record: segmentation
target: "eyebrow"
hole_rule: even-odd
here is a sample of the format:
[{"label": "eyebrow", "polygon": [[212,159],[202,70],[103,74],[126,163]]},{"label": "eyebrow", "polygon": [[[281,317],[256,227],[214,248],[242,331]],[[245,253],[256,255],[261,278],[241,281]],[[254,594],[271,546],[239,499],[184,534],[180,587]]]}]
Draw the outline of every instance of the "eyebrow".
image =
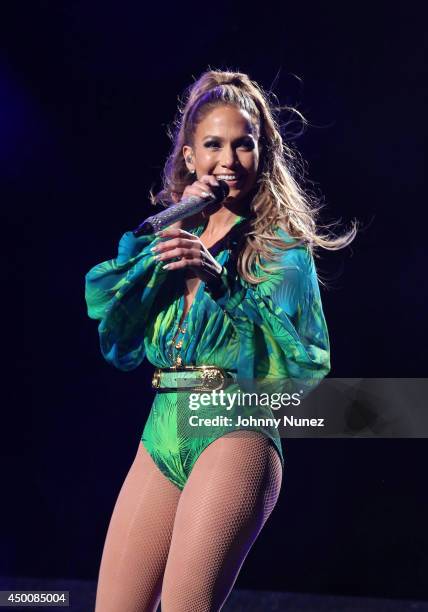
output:
[{"label": "eyebrow", "polygon": [[[251,133],[249,133],[245,135],[237,138],[233,141],[236,142],[243,140],[247,138],[254,138],[253,134]],[[208,135],[202,138],[204,139],[202,140],[211,139],[209,138],[214,139],[221,141],[225,140],[222,137],[213,135]]]}]

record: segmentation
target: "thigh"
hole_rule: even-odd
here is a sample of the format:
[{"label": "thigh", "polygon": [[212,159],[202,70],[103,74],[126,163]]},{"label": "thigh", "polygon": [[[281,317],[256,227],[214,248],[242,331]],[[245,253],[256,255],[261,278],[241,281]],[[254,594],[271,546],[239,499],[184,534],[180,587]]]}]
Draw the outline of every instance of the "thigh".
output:
[{"label": "thigh", "polygon": [[135,458],[123,484],[116,502],[107,533],[101,563],[97,589],[96,612],[128,612],[156,610],[160,598],[161,584],[169,549],[176,510],[181,491],[162,474],[140,441]]},{"label": "thigh", "polygon": [[278,452],[268,438],[259,432],[244,431],[227,434],[211,443],[198,458],[181,495],[177,509],[172,540],[162,587],[162,605],[166,612],[197,610],[201,612],[219,610],[233,586],[245,558],[271,512],[278,498],[282,480],[282,467]]}]

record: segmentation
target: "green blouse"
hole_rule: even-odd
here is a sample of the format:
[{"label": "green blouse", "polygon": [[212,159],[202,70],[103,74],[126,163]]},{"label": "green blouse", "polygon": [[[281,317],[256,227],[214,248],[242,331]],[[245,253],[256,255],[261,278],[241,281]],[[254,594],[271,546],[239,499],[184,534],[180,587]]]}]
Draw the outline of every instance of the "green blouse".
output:
[{"label": "green blouse", "polygon": [[[253,286],[239,277],[236,268],[237,247],[244,219],[238,216],[234,227],[214,257],[223,267],[221,281],[213,292],[201,281],[190,309],[181,325],[185,332],[177,336],[184,306],[185,282],[183,272],[162,270],[164,262],[155,260],[150,248],[161,239],[150,236],[135,238],[132,232],[126,232],[120,240],[117,257],[94,266],[85,276],[85,293],[89,317],[100,321],[98,328],[102,355],[113,366],[124,371],[138,368],[145,356],[152,365],[161,368],[171,367],[176,361],[178,349],[183,365],[212,365],[224,368],[237,383],[226,391],[264,391],[267,381],[278,381],[281,391],[292,391],[297,378],[298,389],[314,387],[330,371],[329,342],[313,257],[308,248],[301,245],[280,252],[281,269],[270,273],[268,279]],[[233,421],[233,426],[204,426],[196,432],[189,425],[189,391],[156,393],[141,439],[162,472],[182,490],[195,462],[207,445],[224,434],[244,428],[239,421]],[[240,410],[243,416],[263,417],[248,429],[260,431],[272,439],[284,464],[279,431],[271,419],[272,409],[261,407]],[[215,403],[198,410],[198,416],[209,419],[215,414],[227,414]],[[283,240],[292,243],[296,242],[287,234],[278,229]],[[200,236],[205,226],[199,226],[191,232]],[[264,275],[264,271],[255,269],[254,273]]]},{"label": "green blouse", "polygon": [[[221,287],[214,296],[201,281],[187,317],[187,332],[183,337],[180,352],[184,365],[214,365],[235,371],[242,379],[289,378],[319,381],[330,371],[329,338],[323,311],[314,261],[308,247],[300,245],[281,252],[279,263],[282,270],[272,272],[267,280],[252,286],[237,275],[235,260],[231,255],[238,241],[235,237],[214,257],[223,267]],[[85,276],[85,294],[89,317],[100,321],[98,328],[101,352],[105,359],[116,368],[126,371],[138,368],[145,356],[152,365],[160,368],[173,366],[177,351],[171,344],[183,311],[185,284],[182,272],[162,270],[164,263],[155,261],[151,249],[160,239],[153,236],[134,237],[130,230],[121,237],[117,257],[94,266]],[[293,243],[294,239],[281,230],[277,231],[284,241]],[[238,216],[234,229],[236,237],[244,218]],[[205,226],[198,226],[191,233],[200,236]],[[265,275],[264,271],[256,269],[255,274]]]}]

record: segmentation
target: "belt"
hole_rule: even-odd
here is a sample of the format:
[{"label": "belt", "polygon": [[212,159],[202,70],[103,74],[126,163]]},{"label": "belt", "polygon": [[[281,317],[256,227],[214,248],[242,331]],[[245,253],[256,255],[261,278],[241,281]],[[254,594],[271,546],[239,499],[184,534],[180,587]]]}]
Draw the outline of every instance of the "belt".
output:
[{"label": "belt", "polygon": [[189,390],[199,391],[218,390],[222,388],[236,378],[235,374],[220,367],[204,365],[200,366],[190,366],[185,366],[165,368],[156,368],[152,380],[152,387],[156,389],[160,392],[173,392]]}]

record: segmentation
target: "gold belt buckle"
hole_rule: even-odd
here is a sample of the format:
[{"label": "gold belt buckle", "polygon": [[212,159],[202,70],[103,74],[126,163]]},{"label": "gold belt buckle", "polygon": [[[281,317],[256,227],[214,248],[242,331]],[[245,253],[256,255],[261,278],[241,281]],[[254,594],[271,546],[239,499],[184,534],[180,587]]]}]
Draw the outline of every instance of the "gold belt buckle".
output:
[{"label": "gold belt buckle", "polygon": [[[224,382],[226,379],[226,373],[224,369],[216,366],[184,366],[178,367],[174,366],[169,368],[156,368],[152,380],[152,387],[156,389],[161,389],[164,391],[191,390],[199,391],[216,390],[223,388]],[[201,378],[202,384],[197,386],[187,387],[161,387],[161,376],[163,372],[180,372],[178,371],[201,372]]]},{"label": "gold belt buckle", "polygon": [[223,388],[224,382],[226,378],[226,374],[224,369],[214,366],[199,366],[202,370],[202,380],[203,384],[200,388],[204,390],[218,390]]}]

